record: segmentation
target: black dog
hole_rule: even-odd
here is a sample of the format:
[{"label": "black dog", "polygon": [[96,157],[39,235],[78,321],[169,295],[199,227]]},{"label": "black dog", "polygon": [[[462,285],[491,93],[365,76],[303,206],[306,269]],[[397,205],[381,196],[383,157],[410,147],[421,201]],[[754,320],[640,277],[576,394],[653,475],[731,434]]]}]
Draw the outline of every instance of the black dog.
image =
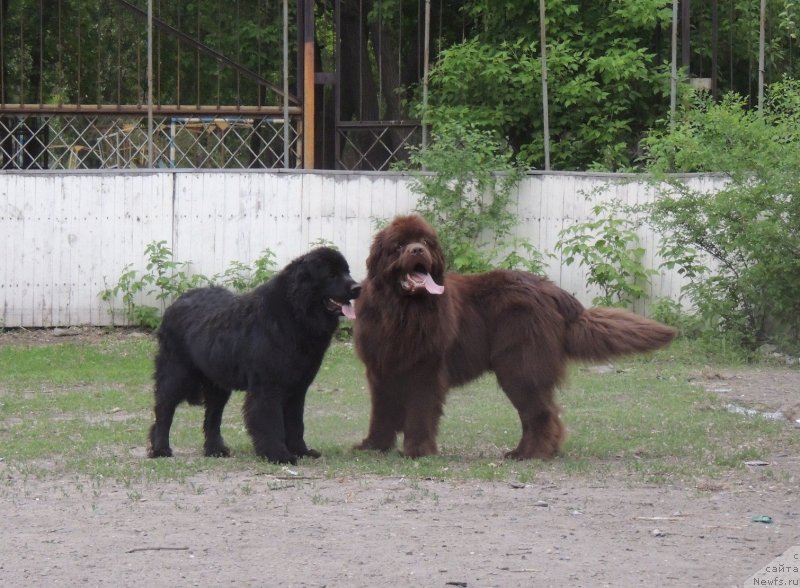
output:
[{"label": "black dog", "polygon": [[244,420],[257,454],[273,462],[294,464],[301,456],[320,457],[318,452],[305,446],[303,417],[306,392],[316,375],[342,314],[353,317],[349,301],[358,297],[361,288],[350,275],[347,262],[339,252],[323,246],[297,258],[267,282],[248,293],[238,296],[221,287],[208,287],[191,290],[180,297],[166,310],[158,332],[159,348],[155,363],[155,422],[150,431],[149,457],[171,457],[169,434],[175,410],[180,402],[205,405],[205,456],[228,456],[230,452],[223,440],[220,429],[223,411],[233,389],[245,391]]}]

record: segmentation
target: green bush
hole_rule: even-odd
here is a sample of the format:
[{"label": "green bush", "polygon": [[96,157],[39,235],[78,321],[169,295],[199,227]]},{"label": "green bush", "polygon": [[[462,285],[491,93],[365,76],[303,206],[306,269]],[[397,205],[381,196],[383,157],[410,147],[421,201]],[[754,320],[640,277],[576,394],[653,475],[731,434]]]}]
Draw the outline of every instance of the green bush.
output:
[{"label": "green bush", "polygon": [[[116,283],[100,292],[100,298],[109,304],[109,311],[114,322],[114,303],[118,296],[122,298],[126,318],[129,324],[153,329],[159,325],[164,309],[179,296],[190,289],[210,285],[222,285],[238,292],[247,291],[269,279],[275,272],[275,256],[269,249],[265,250],[260,257],[256,259],[252,267],[235,260],[222,273],[216,274],[210,278],[198,273],[191,273],[191,262],[175,261],[173,253],[165,240],[152,242],[146,246],[145,253],[148,260],[145,271],[140,272],[132,268],[132,264],[126,265]],[[158,307],[138,302],[141,296],[154,297],[160,303]]]},{"label": "green bush", "polygon": [[587,268],[587,284],[598,286],[603,293],[593,299],[593,305],[630,307],[636,301],[645,297],[649,278],[655,271],[644,267],[642,260],[645,252],[636,230],[638,223],[617,207],[601,203],[592,208],[594,220],[573,225],[561,231],[555,247],[565,255],[564,264],[571,265],[576,261]]},{"label": "green bush", "polygon": [[[800,159],[800,83],[788,80],[770,86],[766,106],[763,112],[748,109],[743,98],[729,94],[718,104],[707,98],[697,98],[692,107],[683,111],[673,130],[655,131],[646,140],[648,163],[656,181],[666,183],[672,190],[663,190],[648,212],[650,220],[666,238],[660,247],[670,266],[676,267],[690,279],[687,293],[706,323],[718,332],[751,349],[769,337],[795,346],[800,338]],[[722,172],[728,181],[717,193],[709,194],[691,188],[683,178],[667,175],[671,171]],[[709,269],[708,258],[714,261]]]},{"label": "green bush", "polygon": [[452,124],[440,126],[433,134],[431,144],[424,149],[414,150],[411,156],[411,164],[427,171],[415,172],[412,190],[420,195],[416,210],[435,227],[441,240],[450,269],[461,273],[475,273],[498,267],[509,269],[521,269],[541,273],[543,268],[543,255],[531,244],[525,240],[513,238],[512,232],[518,218],[510,211],[513,191],[524,176],[524,170],[514,164],[513,155],[510,148],[493,134],[467,125]]},{"label": "green bush", "polygon": [[[573,2],[552,1],[547,3],[547,29],[550,156],[553,169],[596,169],[617,170],[630,168],[641,133],[655,122],[655,117],[668,105],[670,65],[657,59],[650,49],[653,30],[671,23],[671,9],[661,0],[641,0],[618,2]],[[464,121],[507,138],[521,160],[530,167],[544,168],[541,60],[536,3],[519,0],[501,2],[482,0],[463,3],[467,23],[475,23],[459,41],[443,47],[431,69],[429,107],[425,115],[433,124],[450,121]]]}]

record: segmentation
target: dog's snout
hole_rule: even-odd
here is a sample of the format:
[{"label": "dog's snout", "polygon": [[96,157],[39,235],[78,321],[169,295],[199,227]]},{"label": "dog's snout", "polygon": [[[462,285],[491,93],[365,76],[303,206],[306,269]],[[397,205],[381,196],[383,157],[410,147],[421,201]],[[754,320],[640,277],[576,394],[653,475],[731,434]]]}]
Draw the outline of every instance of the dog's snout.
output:
[{"label": "dog's snout", "polygon": [[422,255],[425,251],[424,247],[420,244],[415,244],[409,245],[409,250],[411,254],[412,255],[417,256]]},{"label": "dog's snout", "polygon": [[362,288],[360,284],[359,283],[355,283],[351,286],[350,291],[350,295],[351,299],[355,299],[358,298],[361,293]]}]

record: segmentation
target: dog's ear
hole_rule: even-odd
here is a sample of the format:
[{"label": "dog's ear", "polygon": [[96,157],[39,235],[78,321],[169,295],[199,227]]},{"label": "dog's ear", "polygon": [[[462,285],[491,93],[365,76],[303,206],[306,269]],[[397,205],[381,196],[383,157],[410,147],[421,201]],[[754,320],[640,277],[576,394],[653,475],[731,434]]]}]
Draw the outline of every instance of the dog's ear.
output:
[{"label": "dog's ear", "polygon": [[433,244],[430,249],[430,252],[433,259],[433,266],[431,270],[431,275],[437,284],[443,284],[444,276],[446,272],[446,261],[442,247],[437,238],[433,238]]},{"label": "dog's ear", "polygon": [[[305,258],[301,257],[292,261],[286,269],[289,278],[288,289],[288,293],[291,300],[296,301],[302,297],[306,297],[311,290],[312,282],[314,278],[310,265],[306,262]],[[305,303],[304,299],[301,303]]]},{"label": "dog's ear", "polygon": [[390,252],[389,245],[392,241],[390,235],[390,231],[393,225],[389,225],[377,232],[372,240],[372,244],[369,249],[369,254],[367,257],[367,277],[373,280],[377,280],[384,277],[386,270],[386,266],[390,263],[388,259]]},{"label": "dog's ear", "polygon": [[366,261],[366,265],[369,279],[375,279],[381,274],[382,260],[385,254],[385,231],[381,230],[374,238]]}]

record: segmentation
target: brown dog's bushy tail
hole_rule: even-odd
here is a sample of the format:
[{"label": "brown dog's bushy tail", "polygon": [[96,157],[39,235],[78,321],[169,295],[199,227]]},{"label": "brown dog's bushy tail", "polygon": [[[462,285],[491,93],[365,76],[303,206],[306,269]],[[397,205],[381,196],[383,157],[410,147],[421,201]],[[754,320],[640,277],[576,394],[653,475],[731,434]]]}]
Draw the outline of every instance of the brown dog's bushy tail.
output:
[{"label": "brown dog's bushy tail", "polygon": [[658,322],[640,316],[628,311],[620,309],[596,307],[585,310],[567,326],[566,349],[569,356],[575,359],[594,361],[609,359],[620,355],[655,350],[669,344],[677,334],[675,330]]}]

